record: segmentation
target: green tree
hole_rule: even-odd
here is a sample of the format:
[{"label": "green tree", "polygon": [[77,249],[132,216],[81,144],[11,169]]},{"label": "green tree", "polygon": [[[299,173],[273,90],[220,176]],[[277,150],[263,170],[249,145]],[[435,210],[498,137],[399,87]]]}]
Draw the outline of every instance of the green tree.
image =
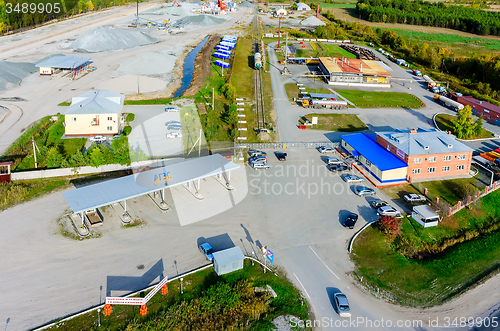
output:
[{"label": "green tree", "polygon": [[462,110],[458,111],[457,120],[453,120],[453,127],[455,135],[460,139],[468,139],[473,136],[474,130],[474,126],[471,108],[470,106],[466,105]]},{"label": "green tree", "polygon": [[45,162],[47,167],[50,168],[55,168],[59,167],[64,159],[63,157],[56,146],[52,146],[49,150],[46,156]]},{"label": "green tree", "polygon": [[480,136],[482,130],[483,124],[483,119],[480,117],[479,116],[475,122],[474,121],[473,129],[473,133],[476,137]]},{"label": "green tree", "polygon": [[100,147],[96,147],[87,152],[88,162],[89,165],[96,168],[104,164],[104,161],[103,154]]},{"label": "green tree", "polygon": [[84,156],[79,150],[72,155],[71,156],[68,162],[68,166],[74,169],[84,166],[86,164]]},{"label": "green tree", "polygon": [[142,150],[143,149],[139,149],[136,151],[131,151],[130,156],[131,163],[132,162],[144,161],[147,160],[147,156],[146,155]]}]

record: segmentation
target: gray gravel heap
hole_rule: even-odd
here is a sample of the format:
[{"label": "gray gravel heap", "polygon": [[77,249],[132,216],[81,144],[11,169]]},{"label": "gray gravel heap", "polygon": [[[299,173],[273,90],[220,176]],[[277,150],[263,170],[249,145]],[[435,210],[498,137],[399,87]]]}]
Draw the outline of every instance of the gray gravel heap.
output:
[{"label": "gray gravel heap", "polygon": [[309,16],[309,17],[301,21],[300,20],[300,25],[311,26],[324,26],[327,24],[313,16]]},{"label": "gray gravel heap", "polygon": [[0,61],[0,91],[7,89],[7,85],[12,85],[10,84],[18,85],[25,77],[38,70],[33,63],[23,62],[14,62]]},{"label": "gray gravel heap", "polygon": [[219,17],[208,15],[198,15],[194,16],[191,16],[185,17],[175,22],[174,25],[176,27],[184,27],[189,25],[194,27],[211,26],[221,24],[227,21],[226,20],[226,19]]},{"label": "gray gravel heap", "polygon": [[301,330],[303,329],[299,327],[299,323],[300,319],[292,315],[287,315],[285,316],[280,316],[274,319],[272,322],[275,326],[277,328],[272,331],[291,331],[293,326],[289,323],[292,322],[294,327],[293,330]]},{"label": "gray gravel heap", "polygon": [[102,27],[93,30],[85,34],[71,43],[69,47],[78,52],[87,52],[89,53],[125,49],[151,44],[156,43],[157,40],[145,32],[131,29],[120,29],[109,27]]}]

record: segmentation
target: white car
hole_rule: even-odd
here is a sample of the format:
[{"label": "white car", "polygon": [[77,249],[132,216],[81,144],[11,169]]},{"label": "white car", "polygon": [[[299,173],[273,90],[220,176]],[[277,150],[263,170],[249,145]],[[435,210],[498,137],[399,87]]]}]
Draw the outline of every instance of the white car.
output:
[{"label": "white car", "polygon": [[168,112],[178,112],[181,110],[177,107],[173,106],[169,106],[165,108],[165,111]]},{"label": "white car", "polygon": [[336,158],[330,157],[328,157],[327,160],[327,164],[330,165],[340,165],[345,163],[343,161]]},{"label": "white car", "polygon": [[408,194],[404,196],[404,200],[408,202],[421,202],[426,201],[426,198],[424,196],[416,194]]},{"label": "white car", "polygon": [[334,151],[331,147],[321,146],[318,149],[318,151],[321,153],[332,153]]},{"label": "white car", "polygon": [[178,132],[171,132],[166,135],[166,137],[169,139],[178,138],[182,138],[182,133]]},{"label": "white car", "polygon": [[250,164],[252,165],[251,166],[255,169],[268,169],[270,167],[269,164],[268,164],[264,162],[254,162]]},{"label": "white car", "polygon": [[391,206],[383,206],[379,208],[378,207],[377,214],[380,216],[393,216],[397,218],[398,218],[402,217],[401,212],[395,208]]},{"label": "white car", "polygon": [[343,177],[343,180],[348,183],[355,183],[364,181],[364,179],[356,175],[348,174]]},{"label": "white car", "polygon": [[101,135],[96,135],[98,136],[92,136],[88,139],[92,142],[98,142],[98,143],[106,141],[106,137],[105,137]]}]

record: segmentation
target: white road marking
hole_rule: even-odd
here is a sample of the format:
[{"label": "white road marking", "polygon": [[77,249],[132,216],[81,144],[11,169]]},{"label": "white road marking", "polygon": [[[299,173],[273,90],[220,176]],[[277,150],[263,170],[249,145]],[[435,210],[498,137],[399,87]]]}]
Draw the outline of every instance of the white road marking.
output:
[{"label": "white road marking", "polygon": [[336,278],[340,280],[340,279],[326,264],[318,255],[313,249],[310,245],[309,247],[318,258],[324,265]]},{"label": "white road marking", "polygon": [[308,298],[310,299],[310,297],[308,293],[303,285],[299,279],[295,274],[296,273],[293,273],[295,277],[299,283],[302,287]]}]

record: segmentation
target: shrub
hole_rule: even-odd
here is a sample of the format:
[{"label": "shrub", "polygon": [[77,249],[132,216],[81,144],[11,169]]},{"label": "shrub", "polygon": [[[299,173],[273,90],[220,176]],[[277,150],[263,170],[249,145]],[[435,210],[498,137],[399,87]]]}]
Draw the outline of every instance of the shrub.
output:
[{"label": "shrub", "polygon": [[122,131],[122,134],[126,136],[127,136],[131,133],[132,129],[131,126],[128,125],[124,127]]},{"label": "shrub", "polygon": [[135,117],[135,114],[133,113],[128,113],[125,119],[126,122],[130,122],[134,121]]},{"label": "shrub", "polygon": [[402,220],[391,216],[382,216],[377,223],[379,229],[384,233],[389,236],[393,238],[397,236],[402,227]]}]

